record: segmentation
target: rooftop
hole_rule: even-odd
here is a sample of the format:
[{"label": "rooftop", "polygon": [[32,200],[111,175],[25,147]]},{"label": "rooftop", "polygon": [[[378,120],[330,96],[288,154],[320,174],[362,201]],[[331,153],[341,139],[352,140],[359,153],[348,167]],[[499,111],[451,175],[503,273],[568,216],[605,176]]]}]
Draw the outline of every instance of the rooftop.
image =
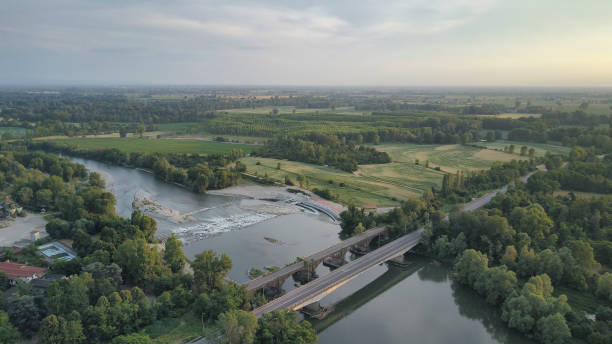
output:
[{"label": "rooftop", "polygon": [[29,277],[33,275],[37,275],[39,277],[43,275],[48,269],[43,268],[30,266],[22,264],[15,263],[9,262],[0,262],[0,271],[5,272],[8,276],[10,280],[16,280],[14,279]]}]

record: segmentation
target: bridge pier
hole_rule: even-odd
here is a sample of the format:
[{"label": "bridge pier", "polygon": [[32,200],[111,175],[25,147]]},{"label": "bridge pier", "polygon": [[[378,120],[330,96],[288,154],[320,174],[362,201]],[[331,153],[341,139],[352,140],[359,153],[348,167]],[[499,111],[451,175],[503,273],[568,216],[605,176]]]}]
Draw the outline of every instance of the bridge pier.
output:
[{"label": "bridge pier", "polygon": [[319,304],[321,303],[317,301],[302,308],[300,310],[301,313],[311,318],[321,320],[327,316],[327,315],[333,311],[333,307],[332,306],[328,307],[324,307]]}]

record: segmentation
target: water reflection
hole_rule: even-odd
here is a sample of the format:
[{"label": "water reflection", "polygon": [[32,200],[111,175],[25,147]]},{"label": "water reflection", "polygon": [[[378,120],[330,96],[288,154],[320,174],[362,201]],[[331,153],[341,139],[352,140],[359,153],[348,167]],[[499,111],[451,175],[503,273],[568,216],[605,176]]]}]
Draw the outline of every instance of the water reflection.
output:
[{"label": "water reflection", "polygon": [[[390,267],[383,273],[362,288],[356,287],[350,295],[336,304],[334,311],[323,320],[310,320],[318,332],[321,343],[370,343],[374,342],[387,343],[490,343],[523,344],[532,343],[517,332],[511,330],[500,320],[496,309],[490,306],[479,296],[470,289],[454,284],[449,277],[449,269],[426,258],[413,256],[406,259],[413,264],[406,269]],[[350,282],[343,287],[353,288]]]}]

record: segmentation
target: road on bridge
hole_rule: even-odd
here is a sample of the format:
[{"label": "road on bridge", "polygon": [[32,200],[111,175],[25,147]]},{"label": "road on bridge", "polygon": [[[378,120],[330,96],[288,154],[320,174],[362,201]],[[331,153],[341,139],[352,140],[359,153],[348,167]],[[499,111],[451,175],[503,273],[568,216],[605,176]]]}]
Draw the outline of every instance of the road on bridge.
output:
[{"label": "road on bridge", "polygon": [[[321,261],[325,258],[331,256],[336,253],[356,245],[365,240],[376,237],[386,231],[386,227],[381,227],[377,228],[371,229],[361,234],[340,242],[334,245],[309,256],[303,259],[308,262],[314,261],[317,262]],[[248,291],[254,291],[271,284],[278,279],[282,279],[304,268],[304,262],[297,262],[286,266],[269,274],[247,282],[246,285]]]},{"label": "road on bridge", "polygon": [[298,309],[304,306],[305,302],[310,303],[309,300],[315,299],[325,291],[337,287],[367,270],[371,267],[394,257],[417,245],[420,239],[422,229],[403,236],[355,260],[350,262],[331,272],[310,282],[303,286],[292,290],[280,297],[252,311],[257,317],[261,317],[262,314],[281,309]]},{"label": "road on bridge", "polygon": [[[308,304],[307,302],[316,302],[316,299],[328,291],[333,290],[364,271],[377,264],[383,262],[396,256],[398,252],[405,252],[418,244],[424,227],[422,227],[416,231],[403,236],[357,259],[346,264],[341,267],[298,288],[292,290],[285,294],[254,310],[253,312],[258,318],[266,313],[282,309],[298,309]],[[499,193],[505,193],[509,187],[505,186],[503,188],[496,190],[485,195],[466,204],[463,209],[465,211],[473,211],[487,204]],[[312,256],[322,257],[320,255],[338,245],[345,243],[349,244],[350,238],[319,253]],[[530,173],[521,179],[525,182],[534,173]],[[384,230],[384,228],[377,228],[374,230]]]}]

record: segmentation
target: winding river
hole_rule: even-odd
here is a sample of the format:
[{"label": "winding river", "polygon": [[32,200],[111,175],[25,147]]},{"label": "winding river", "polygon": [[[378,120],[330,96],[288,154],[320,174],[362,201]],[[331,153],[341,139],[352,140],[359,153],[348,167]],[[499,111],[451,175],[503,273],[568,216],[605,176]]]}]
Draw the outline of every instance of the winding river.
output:
[{"label": "winding river", "polygon": [[[321,304],[334,307],[334,311],[321,321],[311,321],[319,334],[320,343],[351,343],[355,344],[386,343],[532,343],[518,333],[507,328],[500,320],[496,311],[471,290],[455,284],[449,279],[449,270],[431,260],[419,257],[408,257],[409,266],[402,269],[381,264],[365,272],[322,300]],[[152,214],[158,222],[158,237],[165,237],[175,232],[185,243],[185,253],[190,258],[204,250],[210,249],[228,254],[234,265],[229,277],[241,283],[248,280],[247,272],[251,267],[281,266],[338,242],[339,226],[322,214],[300,213],[280,216],[252,211],[250,205],[261,201],[214,195],[198,195],[177,186],[158,181],[152,175],[142,171],[113,166],[93,161],[74,158],[75,162],[82,163],[90,170],[99,172],[106,181],[108,190],[117,197],[117,214],[127,217],[131,214],[133,201],[143,199],[159,208],[172,210],[176,216],[171,217]],[[295,282],[290,278],[283,287],[287,290],[295,287]],[[326,274],[329,270],[321,265],[317,270],[318,275]]]}]

